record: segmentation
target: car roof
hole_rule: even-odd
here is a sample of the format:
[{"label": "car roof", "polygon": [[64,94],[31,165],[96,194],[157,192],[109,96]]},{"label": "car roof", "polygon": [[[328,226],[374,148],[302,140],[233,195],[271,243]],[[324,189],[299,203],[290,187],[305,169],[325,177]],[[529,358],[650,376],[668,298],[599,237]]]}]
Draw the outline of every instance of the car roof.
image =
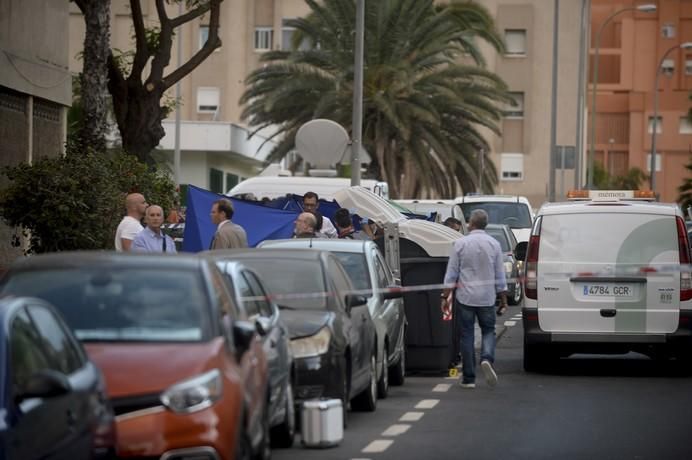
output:
[{"label": "car roof", "polygon": [[604,213],[630,213],[653,214],[677,216],[683,216],[677,204],[673,203],[648,202],[644,201],[596,201],[586,200],[584,201],[573,201],[567,202],[545,203],[538,211],[537,216],[544,215]]},{"label": "car roof", "polygon": [[203,261],[195,255],[179,254],[132,253],[124,253],[112,251],[72,251],[46,254],[42,254],[17,260],[10,267],[10,271],[58,268],[68,268],[92,265],[125,266],[159,268],[183,268],[194,269],[199,268]]},{"label": "car roof", "polygon": [[295,260],[311,260],[320,261],[325,257],[329,255],[328,251],[305,248],[242,248],[244,249],[214,250],[204,251],[201,255],[205,257],[209,257],[213,259],[253,259],[276,258],[289,258]]},{"label": "car roof", "polygon": [[[322,238],[306,239],[308,238],[294,238],[296,239],[273,240],[268,240],[262,243],[261,249],[280,248],[311,248],[330,251],[344,252],[363,253],[367,248],[372,246],[376,247],[375,243],[369,240]],[[269,246],[264,246],[265,243]]]}]

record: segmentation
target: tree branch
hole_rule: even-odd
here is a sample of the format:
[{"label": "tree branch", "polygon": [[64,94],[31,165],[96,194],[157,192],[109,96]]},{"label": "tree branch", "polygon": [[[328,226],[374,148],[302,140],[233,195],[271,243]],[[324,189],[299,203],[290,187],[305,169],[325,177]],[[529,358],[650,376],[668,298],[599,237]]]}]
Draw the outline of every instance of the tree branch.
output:
[{"label": "tree branch", "polygon": [[201,16],[205,13],[211,9],[213,1],[209,1],[209,2],[202,4],[180,16],[176,17],[171,20],[172,27],[175,28],[194,19]]},{"label": "tree branch", "polygon": [[166,13],[164,0],[156,0],[156,7],[161,27],[159,38],[159,46],[152,61],[150,76],[147,80],[147,88],[149,91],[153,90],[152,83],[155,85],[162,80],[165,67],[170,63],[173,29],[171,22]]},{"label": "tree branch", "polygon": [[[210,19],[208,40],[201,49],[190,58],[187,62],[164,78],[162,83],[164,91],[174,85],[180,80],[191,72],[197,67],[217,48],[221,47],[221,41],[218,34],[220,21],[220,7],[222,0],[209,0],[208,4],[211,12]],[[178,18],[182,18],[184,15]]]},{"label": "tree branch", "polygon": [[135,31],[136,51],[130,76],[141,82],[141,75],[150,55],[142,13],[140,0],[130,0],[131,12]]}]

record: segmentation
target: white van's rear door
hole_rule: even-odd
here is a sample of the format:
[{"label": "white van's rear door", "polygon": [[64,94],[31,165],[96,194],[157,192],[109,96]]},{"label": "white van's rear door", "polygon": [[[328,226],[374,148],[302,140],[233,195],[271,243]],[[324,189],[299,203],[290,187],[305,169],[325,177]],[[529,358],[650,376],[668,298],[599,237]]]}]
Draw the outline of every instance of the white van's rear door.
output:
[{"label": "white van's rear door", "polygon": [[667,215],[622,212],[624,208],[612,206],[593,206],[594,213],[544,215],[541,227],[538,272],[538,297],[539,323],[543,330],[553,332],[598,333],[670,333],[678,328],[680,276],[679,270],[676,223],[675,218]]}]

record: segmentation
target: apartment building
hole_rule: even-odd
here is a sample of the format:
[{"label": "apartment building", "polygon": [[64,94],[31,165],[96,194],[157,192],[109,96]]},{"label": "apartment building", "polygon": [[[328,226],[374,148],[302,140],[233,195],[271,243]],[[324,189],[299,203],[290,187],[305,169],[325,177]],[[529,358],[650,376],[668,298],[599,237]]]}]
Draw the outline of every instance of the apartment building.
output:
[{"label": "apartment building", "polygon": [[[248,127],[243,125],[238,101],[245,88],[243,79],[259,65],[262,52],[288,46],[292,32],[285,24],[286,19],[304,16],[309,10],[304,0],[226,0],[222,4],[220,37],[224,45],[181,82],[182,164],[181,181],[218,191],[226,191],[239,180],[256,174],[271,145],[257,151],[264,137],[247,140]],[[548,195],[550,164],[552,45],[554,0],[485,0],[481,3],[489,9],[508,44],[507,54],[499,55],[483,44],[489,68],[506,80],[519,105],[508,109],[502,124],[502,138],[487,132],[492,148],[490,158],[497,166],[499,181],[496,192],[525,195],[538,206]],[[575,185],[574,154],[569,152],[576,146],[579,22],[582,1],[564,1],[560,3],[558,100],[557,145],[566,147],[566,169],[557,169],[555,187],[557,194]],[[127,1],[113,0],[112,47],[122,49],[132,49],[132,26]],[[184,26],[181,36],[183,61],[203,45],[208,34],[208,17]],[[71,12],[70,41],[70,70],[79,71],[82,62],[77,59],[83,37],[84,24],[78,10],[73,6]],[[169,152],[173,150],[174,123],[172,118],[163,122],[167,133],[160,145]],[[156,15],[154,1],[142,1],[147,24],[155,24]],[[173,50],[173,66],[177,53]],[[176,14],[174,5],[169,14]]]},{"label": "apartment building", "polygon": [[[71,101],[71,76],[67,67],[67,40],[60,39],[67,36],[68,24],[68,4],[64,2],[46,2],[42,0],[0,0],[0,167],[16,165],[42,157],[54,157],[62,153],[66,135],[66,113]],[[4,266],[22,254],[21,248],[11,246],[10,242],[16,231],[0,223],[0,267]],[[4,185],[5,178],[0,176],[0,186]]]},{"label": "apartment building", "polygon": [[[689,96],[692,91],[692,49],[684,50],[681,45],[692,42],[692,0],[658,0],[643,2],[631,0],[592,0],[591,27],[592,44],[596,43],[597,36],[600,30],[598,77],[595,85],[593,79],[593,65],[596,49],[591,47],[589,102],[591,108],[592,91],[596,90],[596,105],[595,160],[601,163],[612,174],[621,174],[635,166],[650,174],[654,112],[656,116],[655,190],[660,196],[661,201],[675,201],[678,196],[677,188],[690,173],[684,168],[692,156],[692,126],[686,116],[690,106]],[[657,9],[648,12],[635,10],[639,4],[653,4]],[[657,111],[653,109],[656,92],[658,101]],[[661,70],[657,80],[656,74],[660,64]]]}]

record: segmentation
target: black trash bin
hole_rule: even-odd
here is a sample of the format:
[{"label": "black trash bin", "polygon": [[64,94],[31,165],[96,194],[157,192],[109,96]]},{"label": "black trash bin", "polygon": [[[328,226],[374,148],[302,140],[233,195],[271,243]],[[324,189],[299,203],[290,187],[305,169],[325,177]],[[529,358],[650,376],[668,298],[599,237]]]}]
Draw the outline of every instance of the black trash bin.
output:
[{"label": "black trash bin", "polygon": [[[453,362],[458,351],[458,334],[453,320],[443,320],[440,295],[442,290],[438,288],[404,293],[404,303],[408,326],[406,336],[406,371],[447,372],[451,362]],[[402,286],[438,285],[443,282],[449,257],[432,257],[418,244],[405,238],[400,238],[400,261]]]}]

